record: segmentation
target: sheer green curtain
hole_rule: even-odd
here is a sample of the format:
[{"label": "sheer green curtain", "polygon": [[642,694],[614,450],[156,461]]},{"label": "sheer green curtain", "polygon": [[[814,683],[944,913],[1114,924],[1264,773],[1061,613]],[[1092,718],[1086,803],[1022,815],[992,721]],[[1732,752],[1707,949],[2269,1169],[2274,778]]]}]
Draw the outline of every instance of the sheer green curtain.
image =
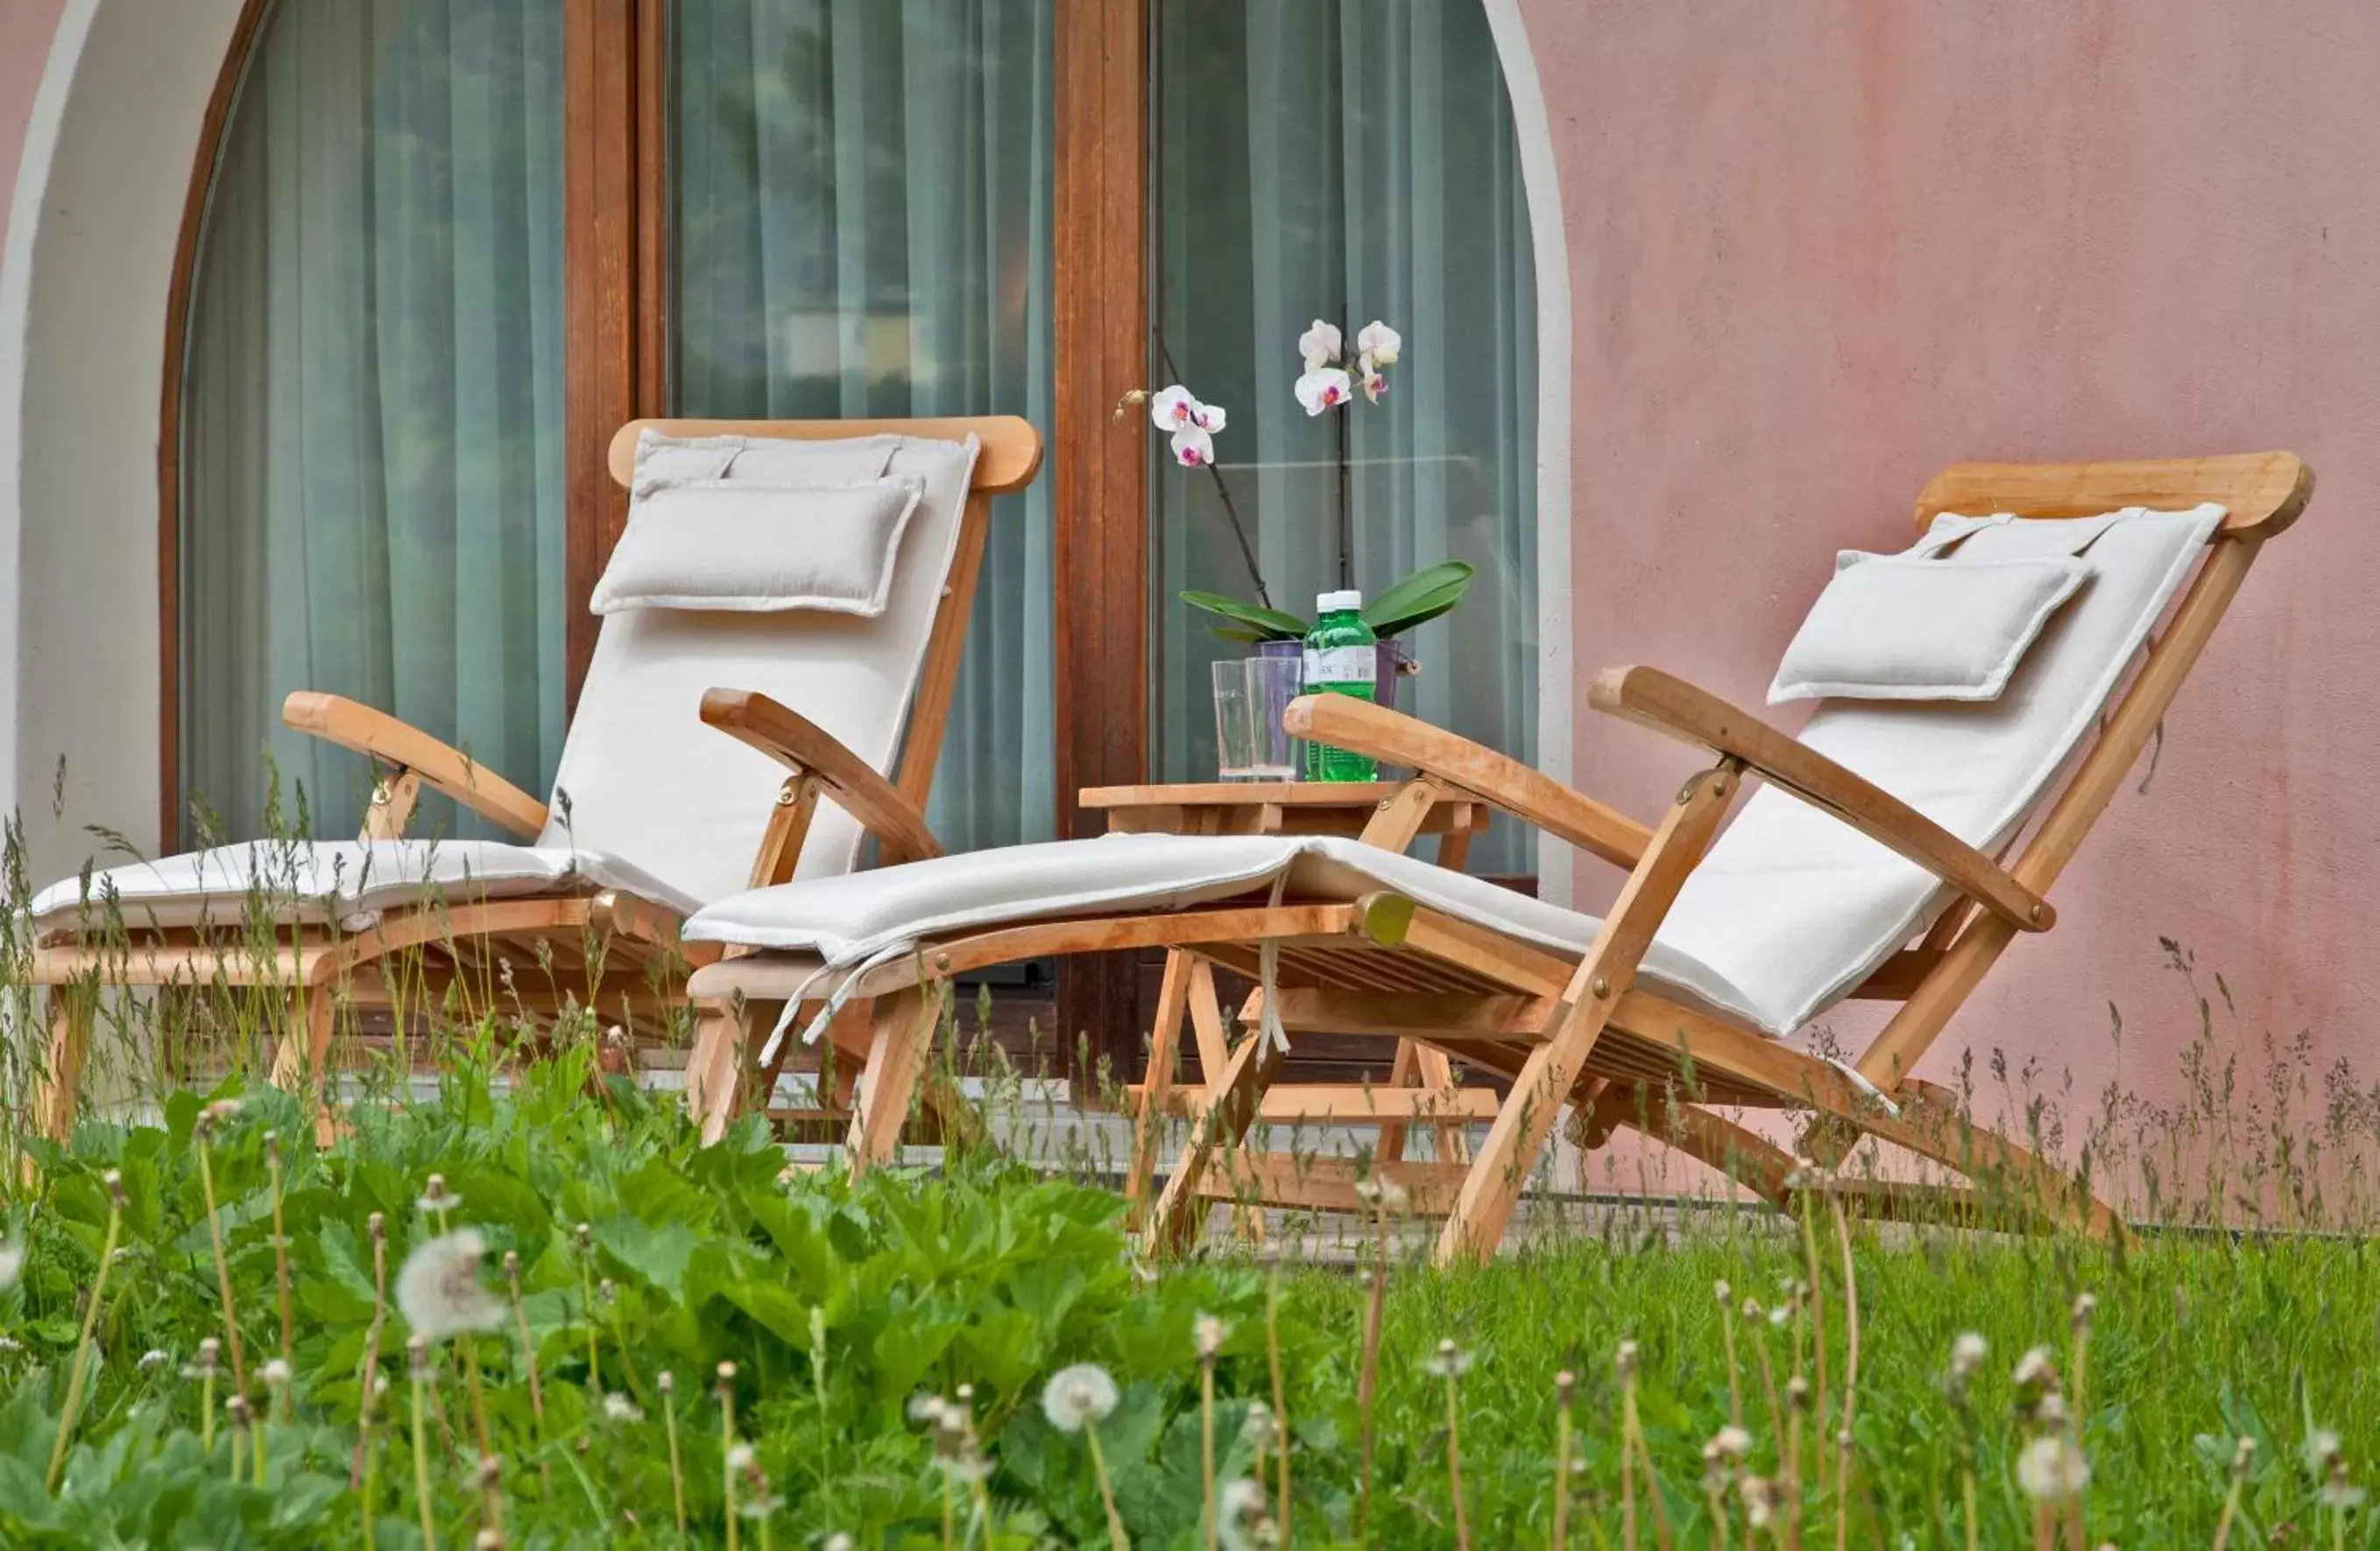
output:
[{"label": "sheer green curtain", "polygon": [[[1450,558],[1471,562],[1479,576],[1463,606],[1406,640],[1423,672],[1399,684],[1400,707],[1524,759],[1534,759],[1537,697],[1536,536],[1536,322],[1530,234],[1508,96],[1481,0],[1157,0],[1157,302],[1161,382],[1178,381],[1231,413],[1215,457],[1275,606],[1309,618],[1318,591],[1338,586],[1339,429],[1330,415],[1309,419],[1293,398],[1299,335],[1315,317],[1343,323],[1351,352],[1355,329],[1378,317],[1405,339],[1386,400],[1331,412],[1348,417],[1354,583],[1370,596],[1416,567]],[[1208,662],[1248,649],[1215,640],[1173,595],[1184,587],[1253,598],[1254,585],[1213,475],[1159,463],[1152,502],[1153,731],[1161,777],[1211,780],[1215,762]],[[1501,823],[1471,854],[1472,871],[1531,872],[1527,837]]]},{"label": "sheer green curtain", "polygon": [[[366,787],[361,761],[281,726],[280,700],[298,687],[344,693],[455,742],[516,783],[543,791],[563,737],[562,0],[283,0],[273,8],[234,106],[202,233],[188,340],[183,440],[181,726],[185,792],[238,838],[265,824],[268,748],[291,819],[299,783],[315,833],[353,835]],[[455,822],[451,810],[424,809],[430,825]]]},{"label": "sheer green curtain", "polygon": [[[1019,413],[1048,431],[1051,396],[1052,0],[678,0],[674,18],[672,127],[674,404],[678,414],[712,417],[818,418]],[[936,833],[963,849],[1048,837],[1055,812],[1050,480],[997,507],[929,813]]]}]

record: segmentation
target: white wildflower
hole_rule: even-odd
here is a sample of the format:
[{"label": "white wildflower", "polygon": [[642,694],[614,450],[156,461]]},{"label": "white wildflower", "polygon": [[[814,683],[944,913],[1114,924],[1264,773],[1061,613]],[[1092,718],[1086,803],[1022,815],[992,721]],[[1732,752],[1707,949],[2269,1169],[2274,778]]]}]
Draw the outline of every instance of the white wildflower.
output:
[{"label": "white wildflower", "polygon": [[1621,1341],[1617,1349],[1615,1362],[1617,1371],[1623,1379],[1633,1376],[1637,1364],[1638,1346],[1633,1339]]},{"label": "white wildflower", "polygon": [[433,1173],[427,1180],[424,1195],[417,1201],[417,1206],[424,1214],[452,1213],[462,1206],[462,1197],[449,1192],[443,1175]]},{"label": "white wildflower", "polygon": [[504,1315],[503,1304],[481,1285],[477,1273],[486,1246],[478,1230],[468,1228],[424,1242],[409,1254],[399,1273],[396,1292],[397,1304],[413,1330],[432,1344],[456,1335],[501,1328]]},{"label": "white wildflower", "polygon": [[912,1397],[906,1405],[906,1415],[913,1424],[937,1426],[951,1409],[949,1402],[941,1396],[929,1393],[920,1393]]},{"label": "white wildflower", "polygon": [[645,1413],[625,1395],[619,1392],[608,1392],[604,1397],[602,1410],[607,1420],[617,1424],[642,1421]]},{"label": "white wildflower", "polygon": [[2362,1507],[2365,1499],[2364,1491],[2351,1483],[2346,1460],[2340,1459],[2333,1460],[2330,1472],[2318,1495],[2325,1507],[2340,1513]]},{"label": "white wildflower", "polygon": [[1402,338],[1398,332],[1384,322],[1375,320],[1359,330],[1354,342],[1359,354],[1359,361],[1368,370],[1395,364],[1401,355]]},{"label": "white wildflower", "polygon": [[260,1379],[267,1387],[276,1389],[290,1383],[292,1375],[288,1363],[277,1357],[267,1362],[259,1371]]},{"label": "white wildflower", "polygon": [[1045,1387],[1041,1402],[1045,1417],[1060,1431],[1070,1434],[1080,1432],[1086,1424],[1103,1423],[1114,1411],[1121,1398],[1115,1381],[1104,1368],[1091,1363],[1070,1366],[1053,1375]]},{"label": "white wildflower", "polygon": [[1394,1213],[1402,1213],[1410,1200],[1406,1190],[1392,1181],[1374,1174],[1357,1181],[1354,1188],[1357,1198],[1366,1206]]},{"label": "white wildflower", "polygon": [[1311,418],[1349,403],[1355,386],[1345,370],[1334,367],[1324,367],[1306,373],[1296,380],[1293,389],[1295,399]]},{"label": "white wildflower", "polygon": [[1962,1380],[1971,1377],[1978,1372],[1987,1354],[1987,1346],[1985,1339],[1979,1332],[1963,1332],[1955,1339],[1951,1348],[1950,1369],[1952,1374]]},{"label": "white wildflower", "polygon": [[1157,429],[1170,432],[1197,423],[1196,415],[1200,403],[1184,385],[1176,384],[1164,388],[1149,397],[1148,404],[1151,421]]},{"label": "white wildflower", "polygon": [[2301,1448],[2301,1457],[2309,1472],[2317,1476],[2325,1474],[2334,1460],[2339,1457],[2342,1446],[2340,1436],[2335,1431],[2318,1428],[2310,1433]]},{"label": "white wildflower", "polygon": [[846,1533],[837,1532],[828,1537],[822,1545],[821,1551],[855,1551],[855,1544],[852,1537]]},{"label": "white wildflower", "polygon": [[1716,1301],[1723,1312],[1732,1302],[1732,1292],[1730,1284],[1723,1278],[1714,1282],[1714,1292]]},{"label": "white wildflower", "polygon": [[2019,1484],[2026,1496],[2037,1502],[2063,1502],[2080,1496],[2091,1479],[2088,1463],[2079,1448],[2062,1431],[2035,1437],[2020,1454],[2017,1468]]},{"label": "white wildflower", "polygon": [[1218,1540],[1224,1551],[1256,1551],[1256,1547],[1271,1545],[1277,1542],[1277,1533],[1269,1518],[1265,1490],[1259,1483],[1245,1477],[1234,1477],[1220,1484],[1217,1496]]},{"label": "white wildflower", "polygon": [[169,1361],[168,1354],[161,1349],[151,1349],[143,1353],[138,1361],[137,1366],[140,1371],[149,1371],[163,1365]]},{"label": "white wildflower", "polygon": [[1201,1362],[1212,1362],[1219,1353],[1229,1330],[1222,1320],[1211,1315],[1201,1313],[1195,1318],[1193,1327],[1194,1341]]},{"label": "white wildflower", "polygon": [[10,1354],[23,1350],[22,1343],[11,1336],[0,1335],[0,1354]]},{"label": "white wildflower", "polygon": [[1435,1353],[1423,1363],[1425,1372],[1431,1376],[1439,1378],[1459,1377],[1468,1371],[1473,1362],[1472,1354],[1460,1349],[1451,1339],[1442,1339]]},{"label": "white wildflower", "polygon": [[1754,1530],[1767,1529],[1774,1521],[1778,1507],[1779,1494],[1774,1484],[1766,1478],[1746,1474],[1740,1483],[1740,1492],[1745,1507],[1748,1524]]},{"label": "white wildflower", "polygon": [[1240,1436],[1253,1449],[1260,1452],[1270,1448],[1279,1433],[1270,1408],[1262,1400],[1252,1400],[1244,1417]]},{"label": "white wildflower", "polygon": [[1308,373],[1316,372],[1340,360],[1343,353],[1342,333],[1336,324],[1317,318],[1297,342],[1297,348]]}]

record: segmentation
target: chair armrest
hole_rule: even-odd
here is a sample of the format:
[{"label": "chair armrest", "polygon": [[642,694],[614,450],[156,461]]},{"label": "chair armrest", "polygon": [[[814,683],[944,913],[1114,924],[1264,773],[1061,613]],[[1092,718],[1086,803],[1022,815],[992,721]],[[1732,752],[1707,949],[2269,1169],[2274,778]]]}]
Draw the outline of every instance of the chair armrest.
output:
[{"label": "chair armrest", "polygon": [[1655,669],[1634,666],[1604,670],[1591,683],[1591,707],[1739,760],[1765,780],[1815,806],[1929,871],[2022,931],[2044,931],[2055,923],[2055,910],[1991,859],[1885,791],[1790,736],[1685,681]]},{"label": "chair armrest", "polygon": [[778,760],[791,770],[815,778],[833,801],[905,859],[924,859],[944,854],[918,808],[885,778],[823,729],[760,692],[714,688],[705,693],[700,707],[701,720]]},{"label": "chair armrest", "polygon": [[1283,718],[1286,728],[1299,737],[1357,752],[1391,764],[1409,767],[1473,794],[1551,835],[1580,847],[1624,869],[1633,869],[1651,840],[1647,827],[1514,759],[1447,731],[1356,697],[1332,694],[1303,696],[1292,702]]},{"label": "chair armrest", "polygon": [[533,839],[544,829],[549,814],[545,805],[443,741],[378,709],[338,695],[300,690],[286,697],[282,715],[290,727],[411,772],[436,790],[516,834]]}]

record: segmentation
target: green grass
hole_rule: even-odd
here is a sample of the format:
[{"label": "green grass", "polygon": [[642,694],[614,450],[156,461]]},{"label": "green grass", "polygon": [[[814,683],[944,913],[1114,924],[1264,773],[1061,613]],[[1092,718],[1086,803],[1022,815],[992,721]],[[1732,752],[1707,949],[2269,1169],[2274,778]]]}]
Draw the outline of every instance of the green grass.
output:
[{"label": "green grass", "polygon": [[[2034,1426],[2015,1416],[2011,1370],[2029,1346],[2051,1352],[2090,1464],[2086,1545],[2212,1545],[2237,1437],[2257,1440],[2230,1545],[2374,1544],[2365,1514],[2326,1510],[2299,1454],[2314,1428],[2336,1430],[2353,1472],[2380,1432],[2380,1266],[2356,1238],[2152,1232],[2119,1252],[2070,1241],[1850,1227],[1862,1336],[1848,1493],[1837,1487],[1848,1294],[1831,1213],[1797,1223],[1755,1211],[1598,1208],[1563,1245],[1450,1274],[1397,1261],[1386,1279],[1370,1500],[1361,1502],[1366,1278],[1225,1257],[1150,1277],[1132,1260],[1111,1195],[985,1157],[939,1175],[780,1176],[781,1156],[754,1127],[705,1152],[664,1102],[594,1080],[583,1046],[506,1086],[485,1056],[460,1050],[439,1102],[358,1109],[354,1134],[318,1152],[293,1101],[263,1089],[214,1128],[200,1169],[200,1096],[174,1095],[152,1128],[88,1123],[7,1198],[0,1237],[27,1237],[23,1274],[0,1303],[0,1545],[360,1545],[367,1494],[355,1483],[362,1370],[375,1312],[370,1214],[383,1215],[390,1277],[435,1229],[418,1204],[433,1172],[460,1198],[448,1225],[479,1229],[500,1326],[474,1339],[508,1545],[726,1544],[718,1363],[732,1361],[736,1426],[776,1507],[736,1521],[740,1545],[941,1546],[946,1489],[961,1545],[1107,1545],[1087,1449],[1041,1418],[1041,1386],[1066,1363],[1099,1363],[1123,1388],[1101,1438],[1133,1545],[1199,1547],[1206,1491],[1195,1319],[1212,1312],[1229,1327],[1216,1372],[1219,1476],[1245,1471],[1247,1402],[1272,1396],[1266,1312],[1274,1296],[1292,1437],[1295,1545],[1387,1546],[1454,1545],[1445,1380],[1424,1368],[1444,1339],[1471,1354],[1458,1389],[1463,1484],[1472,1545],[1549,1544],[1558,1371],[1575,1374],[1572,1546],[1715,1545],[1703,1449],[1731,1414],[1722,1320],[1733,1326],[1751,1475],[1786,1475],[1758,1360],[1817,1387],[1815,1321],[1826,1324],[1825,1411],[1803,1424],[1801,1545],[1965,1546],[1961,1470],[1973,1459],[1978,1545],[2039,1545],[2014,1459]],[[483,1521],[468,1375],[453,1343],[436,1352],[425,1390],[429,1517],[441,1545],[470,1545]],[[402,1314],[388,1308],[376,1366],[389,1383],[369,1451],[374,1545],[420,1545]],[[213,1447],[201,1447],[207,1387],[184,1371],[225,1321],[205,1195],[210,1176],[266,1465],[232,1481],[227,1374],[213,1385]],[[52,1490],[45,1483],[110,1213],[107,1169],[121,1174],[120,1242],[92,1327],[100,1358]],[[282,1351],[267,1129],[281,1138],[295,1381],[285,1406],[256,1376]],[[973,1387],[959,1454],[984,1461],[981,1527],[970,1470],[946,1472],[909,1402]],[[1660,1495],[1636,1475],[1633,1542],[1622,1503],[1620,1343],[1637,1342],[1636,1402]],[[1720,1307],[1714,1282],[1770,1306],[1812,1272],[1820,1295],[1786,1327]],[[1943,1383],[1952,1340],[1972,1330],[1989,1343],[1962,1421]],[[667,1420],[678,1431],[688,1533],[674,1531]],[[2082,1386],[2070,1313],[2082,1291],[2096,1296]],[[1747,1543],[1741,1489],[1721,1482],[1730,1545]],[[529,1323],[543,1416],[532,1400],[515,1318]],[[523,1267],[517,1316],[498,1264],[509,1249]]]}]

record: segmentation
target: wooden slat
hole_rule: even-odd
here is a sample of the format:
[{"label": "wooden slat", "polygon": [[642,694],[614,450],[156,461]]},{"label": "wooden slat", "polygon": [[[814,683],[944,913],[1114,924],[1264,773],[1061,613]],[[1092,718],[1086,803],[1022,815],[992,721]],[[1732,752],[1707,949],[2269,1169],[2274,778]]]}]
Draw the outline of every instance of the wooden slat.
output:
[{"label": "wooden slat", "polygon": [[1199,1194],[1210,1200],[1343,1212],[1371,1212],[1356,1187],[1376,1173],[1406,1193],[1405,1210],[1415,1216],[1441,1217],[1452,1211],[1466,1169],[1463,1164],[1399,1161],[1364,1169],[1354,1159],[1298,1157],[1275,1153],[1239,1153],[1218,1158],[1199,1182]]},{"label": "wooden slat", "polygon": [[2094,515],[2132,505],[2180,510],[2212,501],[2228,508],[2224,531],[2240,536],[2271,537],[2295,522],[2313,490],[2312,471],[2293,453],[2271,452],[2186,459],[2034,464],[1976,462],[1956,464],[1930,479],[1918,499],[1915,522],[1922,531],[1944,512],[1978,515],[2006,513],[2034,518],[2070,518]]},{"label": "wooden slat", "polygon": [[[1488,1089],[1406,1087],[1356,1084],[1282,1084],[1267,1088],[1257,1107],[1257,1119],[1271,1123],[1377,1124],[1389,1121],[1485,1122],[1495,1118],[1499,1097]],[[1163,1096],[1164,1111],[1175,1117],[1194,1119],[1205,1113],[1206,1102],[1203,1089],[1167,1087]],[[1128,1109],[1135,1114],[1147,1114],[1148,1084],[1134,1084],[1126,1089]]]}]

